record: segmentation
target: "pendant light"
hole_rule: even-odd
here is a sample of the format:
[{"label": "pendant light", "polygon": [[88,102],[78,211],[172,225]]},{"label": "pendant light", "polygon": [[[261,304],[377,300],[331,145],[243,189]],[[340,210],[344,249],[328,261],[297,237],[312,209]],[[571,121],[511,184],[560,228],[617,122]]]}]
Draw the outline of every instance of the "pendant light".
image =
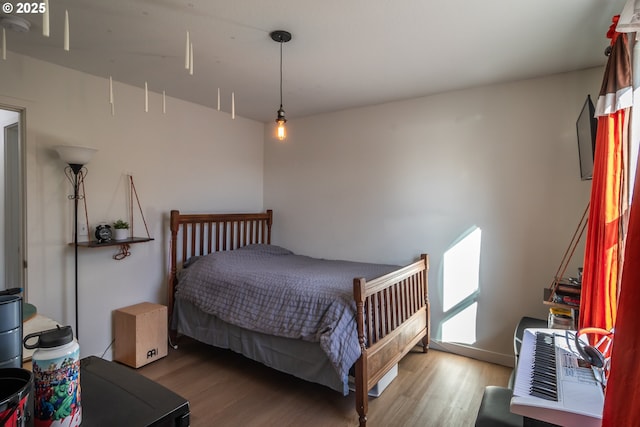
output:
[{"label": "pendant light", "polygon": [[280,107],[277,112],[277,117],[276,122],[278,126],[277,129],[277,135],[278,139],[283,140],[286,138],[286,133],[285,122],[286,124],[285,112],[283,108],[282,93],[282,47],[283,43],[289,42],[292,37],[290,33],[286,31],[282,30],[277,30],[270,33],[271,39],[280,44]]}]

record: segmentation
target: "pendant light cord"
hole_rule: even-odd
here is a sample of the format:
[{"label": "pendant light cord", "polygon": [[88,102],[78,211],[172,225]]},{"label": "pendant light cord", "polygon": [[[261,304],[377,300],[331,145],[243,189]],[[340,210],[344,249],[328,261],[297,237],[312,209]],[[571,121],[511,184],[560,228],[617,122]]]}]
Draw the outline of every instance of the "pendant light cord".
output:
[{"label": "pendant light cord", "polygon": [[286,123],[285,113],[283,107],[283,44],[291,40],[291,35],[289,32],[282,30],[277,30],[270,33],[270,36],[272,40],[280,44],[280,70],[279,68],[280,76],[279,85],[280,95],[280,107],[277,112],[277,117],[276,121],[278,124],[278,136],[282,141],[284,132],[284,123]]},{"label": "pendant light cord", "polygon": [[283,93],[282,89],[283,73],[283,43],[281,39],[280,44],[280,108],[282,108],[283,102]]}]

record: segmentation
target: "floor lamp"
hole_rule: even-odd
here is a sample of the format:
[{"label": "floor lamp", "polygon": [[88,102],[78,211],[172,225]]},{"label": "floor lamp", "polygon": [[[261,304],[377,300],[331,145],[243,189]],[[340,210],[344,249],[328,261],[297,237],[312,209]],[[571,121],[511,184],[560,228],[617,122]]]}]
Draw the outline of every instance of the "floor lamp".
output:
[{"label": "floor lamp", "polygon": [[73,225],[74,229],[73,237],[74,251],[74,260],[75,322],[76,338],[79,340],[78,309],[78,201],[84,197],[79,194],[79,189],[87,173],[86,165],[97,150],[92,148],[73,146],[57,146],[55,149],[62,160],[68,165],[64,171],[66,176],[73,186],[73,195],[68,196],[74,203],[74,221]]}]

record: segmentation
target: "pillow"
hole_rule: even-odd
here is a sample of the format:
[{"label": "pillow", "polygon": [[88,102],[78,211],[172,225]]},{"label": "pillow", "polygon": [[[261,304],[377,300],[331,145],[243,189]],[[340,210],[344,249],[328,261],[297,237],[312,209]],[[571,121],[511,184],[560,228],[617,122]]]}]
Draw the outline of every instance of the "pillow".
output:
[{"label": "pillow", "polygon": [[244,246],[236,250],[248,250],[253,251],[264,254],[275,255],[291,255],[295,254],[291,251],[282,247],[276,245],[264,244],[252,244]]}]

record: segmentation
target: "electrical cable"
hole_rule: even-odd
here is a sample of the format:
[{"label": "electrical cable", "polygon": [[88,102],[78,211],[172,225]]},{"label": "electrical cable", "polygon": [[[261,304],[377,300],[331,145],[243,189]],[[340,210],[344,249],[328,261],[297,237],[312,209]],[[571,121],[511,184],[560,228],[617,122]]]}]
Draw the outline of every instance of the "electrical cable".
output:
[{"label": "electrical cable", "polygon": [[100,357],[102,359],[104,359],[104,357],[106,353],[109,349],[114,344],[115,340],[116,339],[113,339],[104,351]]}]

